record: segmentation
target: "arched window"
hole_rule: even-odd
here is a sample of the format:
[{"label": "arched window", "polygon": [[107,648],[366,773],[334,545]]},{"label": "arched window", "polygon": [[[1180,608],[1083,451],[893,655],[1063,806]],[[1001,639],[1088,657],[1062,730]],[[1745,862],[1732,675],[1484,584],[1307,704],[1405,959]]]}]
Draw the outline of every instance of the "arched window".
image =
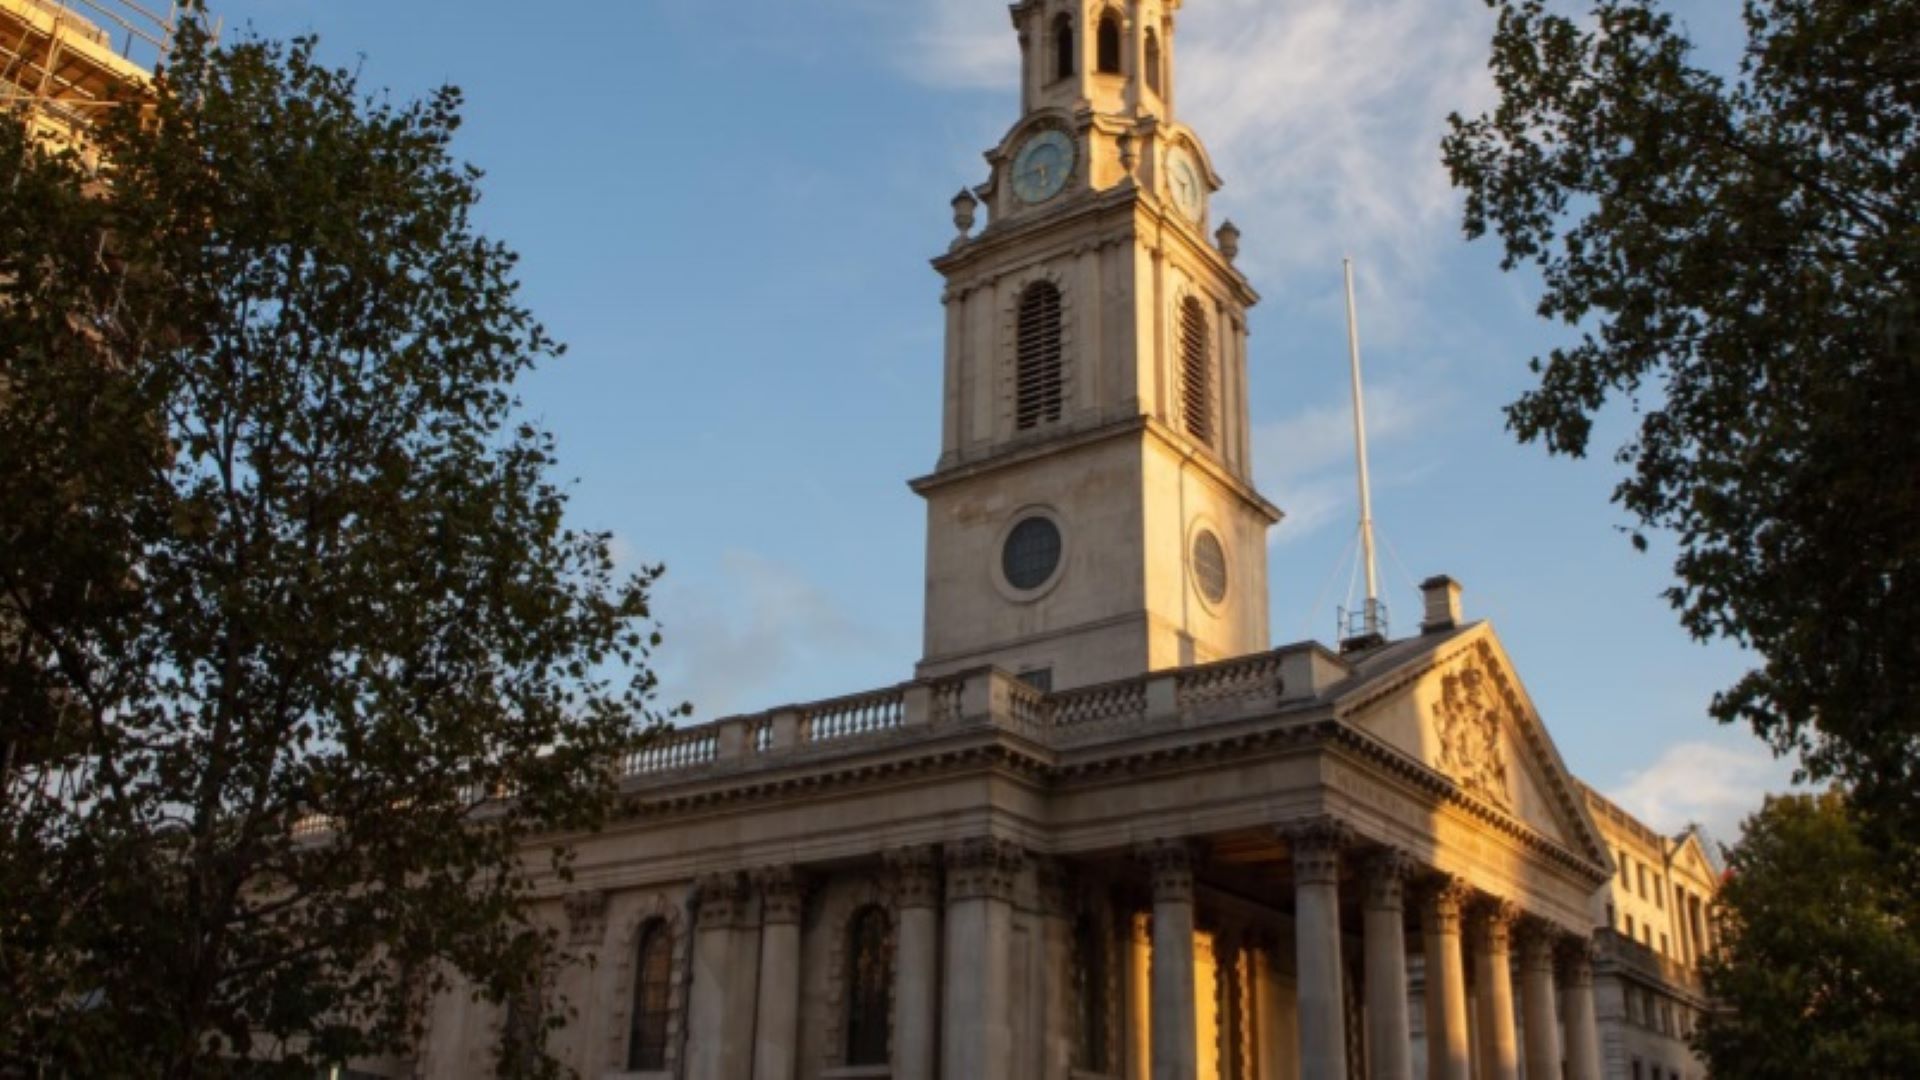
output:
[{"label": "arched window", "polygon": [[1021,295],[1017,311],[1016,388],[1016,428],[1022,430],[1058,421],[1062,412],[1063,389],[1062,307],[1060,291],[1051,282],[1041,281],[1030,285]]},{"label": "arched window", "polygon": [[1200,442],[1211,443],[1213,434],[1211,408],[1211,372],[1208,321],[1202,302],[1197,297],[1189,297],[1183,302],[1180,323],[1182,418],[1188,434]]},{"label": "arched window", "polygon": [[1107,1001],[1106,954],[1096,921],[1083,913],[1076,922],[1074,929],[1072,967],[1072,988],[1074,1007],[1074,1069],[1098,1073],[1106,1071],[1107,1041]]},{"label": "arched window", "polygon": [[665,1069],[670,1003],[672,936],[664,920],[653,919],[642,928],[636,949],[632,1002],[629,1030],[629,1050],[627,1068],[632,1071]]},{"label": "arched window", "polygon": [[848,927],[846,987],[847,1020],[845,1065],[885,1065],[889,1059],[892,966],[888,916],[881,907],[869,905],[855,914]]},{"label": "arched window", "polygon": [[1056,17],[1052,25],[1052,40],[1054,52],[1054,79],[1064,79],[1073,75],[1076,69],[1074,35],[1072,17],[1066,13]]},{"label": "arched window", "polygon": [[1101,16],[1097,30],[1097,71],[1106,74],[1121,74],[1121,29],[1118,17],[1110,11]]},{"label": "arched window", "polygon": [[1160,47],[1158,35],[1150,28],[1146,33],[1144,51],[1144,57],[1146,85],[1151,92],[1158,94],[1162,93],[1162,71]]}]

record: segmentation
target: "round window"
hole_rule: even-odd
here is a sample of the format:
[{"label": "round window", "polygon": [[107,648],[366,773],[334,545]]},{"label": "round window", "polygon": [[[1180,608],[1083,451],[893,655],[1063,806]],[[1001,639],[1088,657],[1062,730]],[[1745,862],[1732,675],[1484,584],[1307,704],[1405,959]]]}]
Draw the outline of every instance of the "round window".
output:
[{"label": "round window", "polygon": [[1221,542],[1211,530],[1201,529],[1195,534],[1191,558],[1194,578],[1203,597],[1210,603],[1218,604],[1225,598],[1228,586],[1228,575],[1225,555]]},{"label": "round window", "polygon": [[1033,516],[1019,522],[1008,534],[1003,550],[1002,571],[1007,583],[1015,589],[1025,591],[1036,589],[1047,583],[1058,568],[1062,552],[1061,534],[1053,521],[1043,516]]}]

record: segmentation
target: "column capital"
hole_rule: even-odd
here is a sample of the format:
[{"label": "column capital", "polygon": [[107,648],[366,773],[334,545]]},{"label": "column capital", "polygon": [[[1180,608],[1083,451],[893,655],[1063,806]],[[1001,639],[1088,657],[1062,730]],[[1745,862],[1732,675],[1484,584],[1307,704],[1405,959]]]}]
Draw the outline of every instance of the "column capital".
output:
[{"label": "column capital", "polygon": [[1510,901],[1498,897],[1484,896],[1470,903],[1470,930],[1477,948],[1502,953],[1509,951],[1513,929],[1521,914],[1519,908]]},{"label": "column capital", "polygon": [[944,849],[946,869],[946,892],[948,900],[985,899],[1011,900],[1016,877],[1025,860],[1025,851],[1012,841],[991,837],[976,837],[948,845]]},{"label": "column capital", "polygon": [[803,913],[807,883],[803,874],[791,865],[777,865],[759,869],[753,876],[753,880],[761,895],[763,919],[766,923],[798,923]]},{"label": "column capital", "polygon": [[1534,917],[1522,917],[1517,926],[1517,937],[1520,948],[1520,962],[1523,970],[1552,970],[1556,962],[1556,953],[1565,932],[1553,923]]},{"label": "column capital", "polygon": [[604,890],[580,890],[566,895],[563,904],[568,923],[568,943],[576,947],[600,944],[605,934],[609,894]]},{"label": "column capital", "polygon": [[1062,860],[1049,856],[1040,856],[1032,859],[1036,872],[1037,892],[1040,910],[1043,915],[1056,918],[1067,918],[1073,914],[1073,895],[1071,875]]},{"label": "column capital", "polygon": [[897,903],[900,908],[934,908],[938,906],[940,895],[940,861],[937,849],[931,845],[918,845],[887,850],[883,855],[883,861],[893,880]]},{"label": "column capital", "polygon": [[1417,887],[1423,917],[1434,932],[1457,935],[1461,932],[1462,911],[1472,895],[1472,891],[1462,878],[1445,874],[1434,874],[1419,880]]},{"label": "column capital", "polygon": [[1559,943],[1557,951],[1560,977],[1565,985],[1591,988],[1593,981],[1594,942],[1592,938],[1567,935]]},{"label": "column capital", "polygon": [[1338,880],[1342,850],[1352,842],[1354,833],[1345,823],[1331,817],[1319,817],[1280,827],[1280,832],[1290,843],[1296,885],[1306,883],[1334,883]]},{"label": "column capital", "polygon": [[736,871],[706,874],[696,880],[694,892],[695,921],[698,929],[726,928],[741,925],[748,917],[752,896],[752,888],[746,874]]},{"label": "column capital", "polygon": [[1147,842],[1138,848],[1137,855],[1148,865],[1154,901],[1191,901],[1193,897],[1193,872],[1199,856],[1195,845],[1187,839],[1162,839]]},{"label": "column capital", "polygon": [[1364,860],[1364,877],[1366,885],[1366,907],[1377,910],[1403,910],[1405,886],[1415,869],[1415,864],[1407,854],[1395,848],[1386,848],[1374,852]]}]

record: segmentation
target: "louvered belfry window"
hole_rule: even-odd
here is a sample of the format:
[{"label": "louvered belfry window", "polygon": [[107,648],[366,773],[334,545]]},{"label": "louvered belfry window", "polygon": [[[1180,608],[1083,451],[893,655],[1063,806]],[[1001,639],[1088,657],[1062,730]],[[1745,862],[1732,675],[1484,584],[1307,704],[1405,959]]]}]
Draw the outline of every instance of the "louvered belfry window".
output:
[{"label": "louvered belfry window", "polygon": [[1188,297],[1182,305],[1180,324],[1182,419],[1189,435],[1200,442],[1211,443],[1213,435],[1211,404],[1211,374],[1208,323],[1204,308],[1198,298]]},{"label": "louvered belfry window", "polygon": [[1042,281],[1029,286],[1020,297],[1017,314],[1016,429],[1023,430],[1058,421],[1062,412],[1063,390],[1062,306],[1060,291],[1052,283]]}]

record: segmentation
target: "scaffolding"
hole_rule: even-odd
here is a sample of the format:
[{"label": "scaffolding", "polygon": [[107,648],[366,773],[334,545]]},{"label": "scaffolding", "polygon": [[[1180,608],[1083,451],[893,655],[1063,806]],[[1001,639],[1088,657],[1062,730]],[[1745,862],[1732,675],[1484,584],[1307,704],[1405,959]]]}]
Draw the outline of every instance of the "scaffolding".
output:
[{"label": "scaffolding", "polygon": [[181,4],[170,1],[164,13],[134,0],[0,0],[0,109],[21,115],[31,130],[59,144],[83,150],[87,129],[108,109],[140,98],[154,68],[169,55],[182,12]]}]

